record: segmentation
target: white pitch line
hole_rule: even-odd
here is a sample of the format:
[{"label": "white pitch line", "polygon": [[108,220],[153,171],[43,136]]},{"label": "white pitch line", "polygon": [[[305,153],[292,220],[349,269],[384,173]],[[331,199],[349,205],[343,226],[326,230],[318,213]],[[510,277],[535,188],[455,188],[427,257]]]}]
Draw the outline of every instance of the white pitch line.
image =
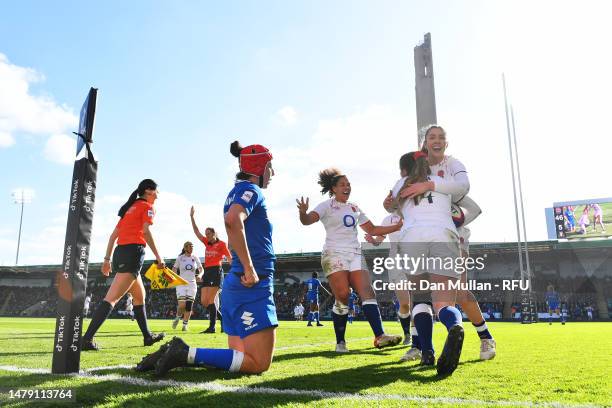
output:
[{"label": "white pitch line", "polygon": [[[313,390],[281,389],[266,387],[247,387],[229,386],[213,382],[198,383],[170,380],[151,381],[143,378],[117,375],[116,374],[98,375],[85,372],[69,375],[74,377],[89,378],[101,381],[111,381],[130,385],[148,387],[169,387],[195,389],[225,393],[286,395],[308,397],[320,399],[350,399],[364,401],[378,401],[391,400],[408,401],[426,404],[442,403],[447,404],[498,406],[516,406],[558,408],[564,407],[579,408],[598,408],[602,406],[592,405],[571,404],[559,402],[504,401],[494,401],[467,399],[448,397],[423,397],[394,394],[354,394]],[[12,372],[20,372],[40,374],[50,374],[50,370],[24,368],[0,365],[0,370]]]}]

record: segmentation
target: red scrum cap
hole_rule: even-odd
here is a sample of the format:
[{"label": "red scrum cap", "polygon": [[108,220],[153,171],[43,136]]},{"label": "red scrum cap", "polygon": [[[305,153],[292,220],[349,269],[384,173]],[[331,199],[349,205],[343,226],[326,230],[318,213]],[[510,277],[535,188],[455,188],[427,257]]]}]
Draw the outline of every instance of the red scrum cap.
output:
[{"label": "red scrum cap", "polygon": [[232,144],[231,153],[239,157],[239,166],[241,172],[255,176],[263,176],[267,163],[274,158],[268,149],[262,145],[256,144],[241,148],[239,144]]}]

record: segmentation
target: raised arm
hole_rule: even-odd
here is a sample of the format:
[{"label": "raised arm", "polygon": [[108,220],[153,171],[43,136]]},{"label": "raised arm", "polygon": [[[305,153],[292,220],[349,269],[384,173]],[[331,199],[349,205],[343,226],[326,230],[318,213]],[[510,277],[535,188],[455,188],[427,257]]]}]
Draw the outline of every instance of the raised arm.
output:
[{"label": "raised arm", "polygon": [[205,242],[206,237],[202,235],[198,228],[194,218],[195,210],[193,206],[192,206],[190,210],[190,218],[192,226],[192,228],[195,234],[200,241]]},{"label": "raised arm", "polygon": [[300,221],[304,226],[310,225],[317,222],[320,218],[318,213],[314,211],[307,212],[309,205],[309,200],[308,196],[305,201],[303,196],[300,200],[296,199],[297,207],[299,211],[299,215]]}]

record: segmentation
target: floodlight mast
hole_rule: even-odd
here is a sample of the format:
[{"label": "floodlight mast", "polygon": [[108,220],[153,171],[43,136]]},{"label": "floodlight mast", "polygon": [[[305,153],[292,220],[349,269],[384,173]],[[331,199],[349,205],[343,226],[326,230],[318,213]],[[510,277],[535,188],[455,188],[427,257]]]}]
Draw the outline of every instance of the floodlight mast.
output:
[{"label": "floodlight mast", "polygon": [[20,205],[20,219],[18,237],[16,256],[15,265],[17,266],[18,264],[20,248],[20,244],[22,229],[23,217],[24,209],[24,205],[31,202],[31,196],[30,192],[24,189],[20,189],[13,191],[12,195],[14,203]]}]

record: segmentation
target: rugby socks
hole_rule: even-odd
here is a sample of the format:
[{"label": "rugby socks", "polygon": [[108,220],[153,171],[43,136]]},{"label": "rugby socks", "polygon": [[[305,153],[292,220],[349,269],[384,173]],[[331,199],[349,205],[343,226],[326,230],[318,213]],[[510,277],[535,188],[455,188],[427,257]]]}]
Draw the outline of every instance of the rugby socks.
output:
[{"label": "rugby socks", "polygon": [[432,340],[433,326],[433,313],[431,308],[428,304],[420,303],[415,305],[412,312],[414,324],[417,332],[421,351],[434,351]]},{"label": "rugby socks", "polygon": [[382,321],[379,308],[376,300],[374,299],[363,300],[362,305],[363,311],[374,333],[375,337],[381,336],[384,332]]},{"label": "rugby socks", "polygon": [[479,324],[473,324],[473,325],[476,330],[478,335],[481,340],[486,339],[493,339],[492,335],[490,333],[486,324],[486,321],[483,320],[483,322]]},{"label": "rugby socks", "polygon": [[411,316],[410,313],[398,313],[399,320],[403,330],[404,336],[407,337],[410,335],[410,320]]},{"label": "rugby socks", "polygon": [[210,327],[214,328],[216,324],[217,314],[217,310],[215,304],[213,303],[214,304],[210,304],[207,308],[209,315],[209,323]]},{"label": "rugby socks", "polygon": [[411,325],[410,332],[411,336],[411,340],[412,348],[416,348],[421,351],[421,347],[418,333],[416,327],[412,326]]},{"label": "rugby socks", "polygon": [[348,321],[351,325],[353,322],[353,315],[350,315],[349,313],[348,317]]},{"label": "rugby socks", "polygon": [[456,307],[452,306],[445,306],[438,311],[438,317],[441,323],[444,324],[447,329],[448,330],[457,325],[461,325],[462,321],[462,315]]},{"label": "rugby socks", "polygon": [[320,321],[319,316],[319,312],[317,311],[315,312],[314,313],[314,321],[315,319],[318,324]]},{"label": "rugby socks", "polygon": [[135,305],[133,309],[134,309],[134,316],[142,333],[145,338],[151,337],[151,333],[149,329],[146,314],[146,309],[144,304],[142,305]]},{"label": "rugby socks", "polygon": [[214,349],[190,347],[187,358],[187,364],[191,365],[212,367],[221,369],[232,372],[237,372],[240,370],[244,357],[244,353],[242,352],[230,349]]},{"label": "rugby socks", "polygon": [[333,311],[332,312],[332,316],[336,341],[337,344],[345,341],[345,335],[347,323],[348,318],[349,318],[347,314],[339,314]]},{"label": "rugby socks", "polygon": [[308,324],[311,324],[313,319],[314,312],[309,312],[308,317]]},{"label": "rugby socks", "polygon": [[91,341],[96,333],[100,327],[108,317],[112,311],[113,307],[110,303],[105,300],[103,300],[97,308],[92,315],[91,321],[85,334],[82,340]]}]

